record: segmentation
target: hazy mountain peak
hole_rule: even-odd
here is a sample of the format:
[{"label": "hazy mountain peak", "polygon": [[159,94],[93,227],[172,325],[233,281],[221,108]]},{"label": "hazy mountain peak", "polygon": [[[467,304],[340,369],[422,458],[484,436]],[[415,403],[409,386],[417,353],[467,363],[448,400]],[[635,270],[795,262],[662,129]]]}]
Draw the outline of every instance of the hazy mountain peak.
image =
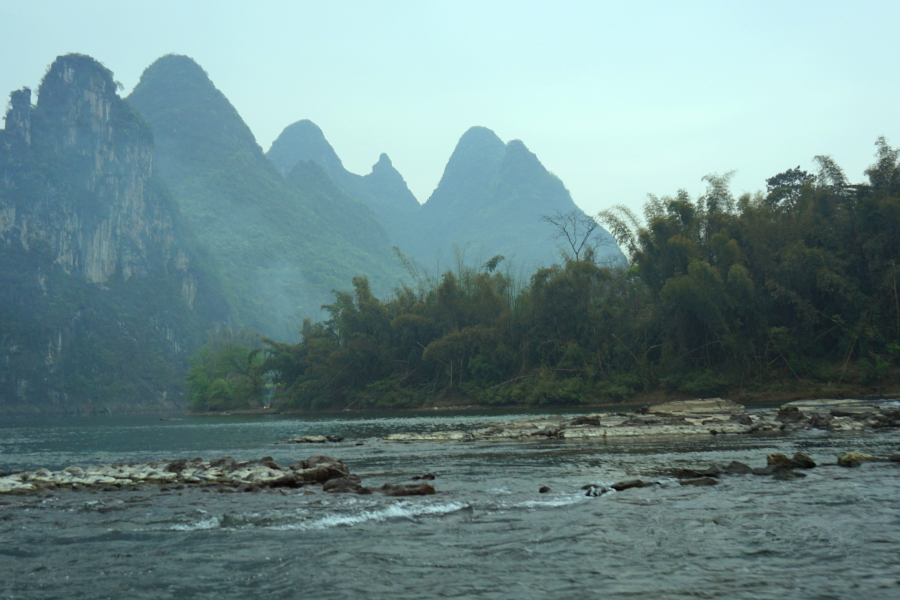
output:
[{"label": "hazy mountain peak", "polygon": [[286,127],[272,145],[267,154],[268,158],[275,164],[282,173],[289,173],[297,163],[312,160],[330,172],[345,170],[342,162],[318,126],[308,119],[304,119],[296,122]]},{"label": "hazy mountain peak", "polygon": [[[163,139],[178,132],[191,131],[195,132],[216,130],[222,136],[215,144],[220,144],[226,140],[237,147],[248,149],[254,154],[262,157],[262,151],[259,147],[252,132],[227,98],[215,86],[204,69],[188,56],[170,54],[157,59],[144,71],[138,84],[127,99],[153,124],[157,135],[164,133]],[[209,147],[205,152],[219,152],[220,148]],[[167,132],[158,131],[164,126],[172,129]]]},{"label": "hazy mountain peak", "polygon": [[462,201],[466,203],[477,202],[488,188],[493,177],[502,162],[506,152],[506,146],[492,130],[476,125],[467,130],[459,140],[446,166],[441,180],[426,205],[431,207],[446,202]]},{"label": "hazy mountain peak", "polygon": [[395,170],[389,157],[386,153],[381,153],[378,161],[372,168],[372,172],[391,170]]}]

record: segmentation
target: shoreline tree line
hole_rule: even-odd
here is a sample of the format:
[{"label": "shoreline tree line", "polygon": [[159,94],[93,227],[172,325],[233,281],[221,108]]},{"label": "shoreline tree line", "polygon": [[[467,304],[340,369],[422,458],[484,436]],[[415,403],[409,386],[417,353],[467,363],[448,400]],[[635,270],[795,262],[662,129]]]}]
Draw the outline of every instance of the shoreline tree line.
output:
[{"label": "shoreline tree line", "polygon": [[309,410],[424,407],[435,403],[493,405],[569,405],[619,402],[656,390],[689,396],[776,390],[792,386],[883,385],[895,379],[900,345],[900,152],[879,137],[875,162],[865,171],[866,183],[851,184],[840,167],[828,156],[816,156],[817,174],[791,168],[768,179],[766,191],[734,197],[729,190],[730,174],[705,176],[707,191],[695,198],[682,190],[671,196],[649,196],[640,218],[622,205],[603,211],[595,218],[610,231],[627,257],[627,264],[600,262],[590,240],[591,224],[570,222],[561,214],[547,216],[569,248],[562,262],[536,271],[524,282],[497,256],[476,267],[459,262],[436,278],[424,276],[407,261],[412,281],[386,299],[375,298],[365,277],[353,278],[353,291],[336,292],[323,321],[302,323],[300,343],[290,344],[245,334],[218,333],[193,359],[188,382],[192,410],[224,410],[262,405],[270,395],[279,407]]}]

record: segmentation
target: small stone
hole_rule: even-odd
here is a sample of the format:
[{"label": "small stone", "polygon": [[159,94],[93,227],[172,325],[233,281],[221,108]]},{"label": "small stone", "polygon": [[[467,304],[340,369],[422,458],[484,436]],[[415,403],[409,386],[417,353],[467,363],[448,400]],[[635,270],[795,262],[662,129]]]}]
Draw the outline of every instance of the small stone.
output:
[{"label": "small stone", "polygon": [[849,452],[838,456],[838,465],[844,467],[858,467],[864,462],[872,461],[876,457],[860,452]]},{"label": "small stone", "polygon": [[543,486],[539,489],[539,493],[542,494],[550,492],[551,490],[552,489],[547,486]]}]

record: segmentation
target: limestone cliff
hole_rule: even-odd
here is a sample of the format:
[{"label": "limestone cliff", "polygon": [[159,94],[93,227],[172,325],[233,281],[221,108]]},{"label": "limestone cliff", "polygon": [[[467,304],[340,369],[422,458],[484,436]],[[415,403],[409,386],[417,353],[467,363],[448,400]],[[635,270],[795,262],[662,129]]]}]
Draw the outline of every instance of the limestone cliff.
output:
[{"label": "limestone cliff", "polygon": [[201,330],[227,318],[228,308],[213,274],[195,248],[190,232],[185,228],[164,184],[153,173],[153,132],[120,96],[110,71],[88,56],[69,55],[56,58],[42,81],[35,107],[28,89],[13,92],[0,140],[0,275],[3,281],[0,303],[0,412],[83,412],[167,405],[176,397],[187,350],[197,343]]}]

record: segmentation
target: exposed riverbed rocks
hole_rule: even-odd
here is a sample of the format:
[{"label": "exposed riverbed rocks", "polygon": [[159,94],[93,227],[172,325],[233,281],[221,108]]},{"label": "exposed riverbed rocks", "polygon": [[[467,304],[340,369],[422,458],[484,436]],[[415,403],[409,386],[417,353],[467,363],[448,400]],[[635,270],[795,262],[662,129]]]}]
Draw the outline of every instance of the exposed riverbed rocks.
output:
[{"label": "exposed riverbed rocks", "polygon": [[153,487],[182,489],[186,487],[212,488],[218,491],[237,491],[246,492],[279,489],[294,489],[321,485],[324,492],[369,494],[377,491],[390,496],[424,495],[436,493],[432,486],[424,482],[404,485],[387,484],[381,488],[366,488],[342,461],[332,457],[319,455],[284,466],[279,465],[270,457],[252,461],[237,461],[228,456],[204,462],[201,458],[170,460],[142,463],[125,463],[85,467],[70,466],[60,471],[41,469],[31,472],[0,473],[0,493],[28,493],[63,490],[92,490],[109,491]]},{"label": "exposed riverbed rocks", "polygon": [[766,476],[779,480],[788,481],[806,477],[804,471],[822,466],[855,468],[866,462],[892,462],[900,463],[900,456],[877,457],[857,452],[849,452],[839,455],[836,463],[819,465],[806,454],[798,452],[792,458],[780,453],[769,454],[766,458],[766,466],[756,468],[741,462],[733,461],[727,465],[713,465],[700,469],[680,469],[666,476],[650,480],[630,479],[610,484],[588,484],[581,488],[588,497],[598,497],[614,491],[621,492],[634,488],[675,485],[700,487],[717,485],[722,480],[730,476],[741,476],[745,475]]},{"label": "exposed riverbed rocks", "polygon": [[640,409],[633,413],[602,413],[573,417],[551,416],[492,423],[472,431],[454,430],[389,434],[385,439],[398,442],[445,441],[580,439],[608,439],[649,436],[715,435],[817,429],[837,432],[900,428],[900,402],[893,400],[817,400],[790,402],[777,409],[749,411],[743,406],[728,400],[716,398],[673,402]]}]

